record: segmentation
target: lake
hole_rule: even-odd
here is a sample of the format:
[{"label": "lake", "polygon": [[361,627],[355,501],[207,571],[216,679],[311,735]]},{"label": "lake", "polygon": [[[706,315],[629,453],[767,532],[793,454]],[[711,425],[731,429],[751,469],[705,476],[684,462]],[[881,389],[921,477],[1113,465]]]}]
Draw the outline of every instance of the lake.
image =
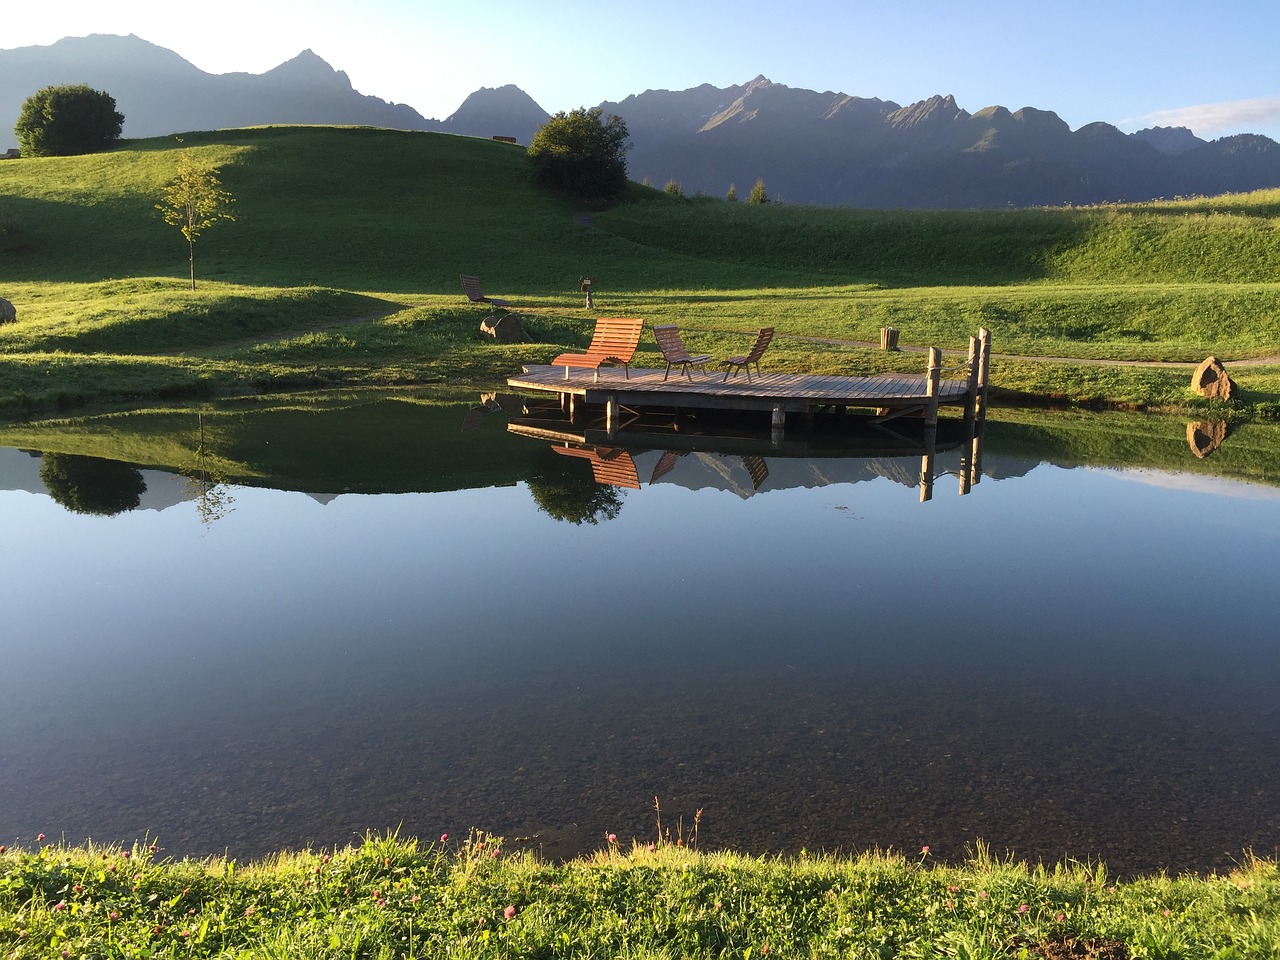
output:
[{"label": "lake", "polygon": [[[602,846],[605,834],[653,840],[657,797],[666,829],[698,830],[699,845],[759,853],[886,848],[958,860],[978,840],[1025,859],[1105,861],[1112,872],[1208,870],[1280,852],[1280,459],[1280,426],[1218,428],[1217,451],[1197,457],[1187,422],[1138,416],[994,413],[983,438],[980,482],[960,496],[969,447],[944,430],[928,463],[909,427],[781,447],[672,433],[671,442],[569,453],[509,429],[519,410],[411,396],[251,402],[84,417],[0,428],[0,566],[5,626],[0,642],[0,843],[34,845],[38,832],[70,842],[157,839],[166,855],[257,857],[281,848],[340,845],[386,829],[428,838],[478,827],[559,858]],[[595,482],[602,460],[638,480],[639,490]],[[922,465],[933,478],[930,500],[920,500]]]}]

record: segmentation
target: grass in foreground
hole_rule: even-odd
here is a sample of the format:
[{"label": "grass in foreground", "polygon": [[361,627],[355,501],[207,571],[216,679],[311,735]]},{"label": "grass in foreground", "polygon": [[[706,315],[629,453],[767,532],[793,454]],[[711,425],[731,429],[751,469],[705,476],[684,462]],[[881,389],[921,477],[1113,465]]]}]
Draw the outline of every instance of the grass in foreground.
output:
[{"label": "grass in foreground", "polygon": [[474,957],[682,957],[1035,958],[1271,960],[1280,953],[1280,874],[1275,863],[1251,859],[1226,876],[1149,877],[1117,883],[1101,866],[1070,863],[1051,868],[994,860],[981,848],[961,867],[930,863],[927,847],[915,858],[886,854],[776,858],[695,852],[674,843],[622,845],[610,835],[597,855],[557,865],[503,849],[503,840],[474,831],[464,840],[427,843],[384,836],[332,853],[283,854],[262,863],[156,860],[154,846],[72,848],[56,844],[0,853],[0,954],[9,958],[92,957],[349,958]]}]

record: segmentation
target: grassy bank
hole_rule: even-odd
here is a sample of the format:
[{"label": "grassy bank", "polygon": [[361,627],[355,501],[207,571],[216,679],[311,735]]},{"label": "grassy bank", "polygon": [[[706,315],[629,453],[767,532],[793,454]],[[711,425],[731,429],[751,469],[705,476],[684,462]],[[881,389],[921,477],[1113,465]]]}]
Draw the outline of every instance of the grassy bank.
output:
[{"label": "grassy bank", "polygon": [[[762,324],[780,330],[768,359],[774,370],[849,373],[924,369],[918,354],[883,354],[873,348],[882,326],[899,327],[903,345],[961,349],[979,325],[994,330],[996,353],[1039,359],[999,360],[992,366],[997,399],[1150,408],[1204,408],[1189,390],[1189,368],[1099,367],[1096,359],[1193,363],[1212,353],[1226,360],[1241,389],[1236,416],[1280,412],[1280,364],[1236,365],[1280,354],[1279,190],[1219,199],[1078,210],[907,212],[832,210],[677,198],[636,186],[628,204],[585,217],[563,198],[536,189],[520,149],[473,139],[366,129],[266,128],[130,142],[111,153],[88,157],[27,159],[0,164],[0,295],[17,304],[20,322],[0,327],[0,415],[60,407],[333,386],[415,383],[495,384],[515,370],[586,342],[595,315],[630,315],[682,325],[691,348],[720,356],[741,351]],[[153,205],[186,148],[220,164],[223,183],[237,198],[237,220],[208,231],[197,244],[198,290],[185,290],[186,244]],[[512,300],[538,343],[519,347],[496,347],[477,332],[485,310],[465,303],[457,283],[459,272],[479,272],[489,293]],[[586,312],[577,282],[584,274],[596,279],[597,309]]]},{"label": "grassy bank", "polygon": [[354,958],[458,957],[717,957],[1032,958],[1272,960],[1280,949],[1280,872],[1272,862],[1247,859],[1229,875],[1115,881],[1101,865],[1066,864],[1049,868],[995,861],[979,849],[967,864],[934,865],[926,848],[917,855],[811,856],[780,860],[695,852],[674,843],[634,844],[603,837],[598,855],[561,864],[547,863],[529,853],[507,853],[501,839],[474,832],[466,839],[426,843],[377,837],[336,852],[284,854],[261,863],[159,860],[152,846],[69,848],[55,844],[0,854],[0,953],[9,958],[91,957]]}]

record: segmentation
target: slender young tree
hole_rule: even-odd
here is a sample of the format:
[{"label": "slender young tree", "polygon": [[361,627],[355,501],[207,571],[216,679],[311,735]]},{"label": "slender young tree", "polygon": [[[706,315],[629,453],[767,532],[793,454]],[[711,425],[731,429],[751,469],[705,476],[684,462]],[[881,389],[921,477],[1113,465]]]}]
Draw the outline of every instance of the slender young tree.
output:
[{"label": "slender young tree", "polygon": [[166,223],[179,227],[189,246],[190,281],[192,290],[196,290],[196,279],[194,245],[202,232],[222,220],[235,220],[233,213],[234,197],[223,189],[213,166],[196,155],[194,151],[187,150],[180,154],[177,176],[164,187],[161,203],[156,205],[163,215]]}]

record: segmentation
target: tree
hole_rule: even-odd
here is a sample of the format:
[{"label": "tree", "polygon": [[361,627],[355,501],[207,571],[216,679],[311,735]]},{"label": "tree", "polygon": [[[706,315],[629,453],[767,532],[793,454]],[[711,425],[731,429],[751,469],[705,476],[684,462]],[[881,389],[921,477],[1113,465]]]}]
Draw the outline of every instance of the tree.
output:
[{"label": "tree", "polygon": [[663,190],[668,194],[677,197],[684,197],[684,192],[682,186],[673,178],[667,182]]},{"label": "tree", "polygon": [[22,154],[30,156],[65,156],[96,152],[106,149],[119,139],[125,117],[116,110],[116,102],[108,93],[80,84],[43,87],[25,101],[14,129]]},{"label": "tree", "polygon": [[546,186],[563,190],[580,199],[596,202],[608,202],[622,197],[627,185],[625,153],[630,147],[629,135],[624,121],[616,115],[605,116],[601,107],[589,109],[581,108],[553,115],[535,135],[526,153],[535,166],[537,179]]},{"label": "tree", "polygon": [[738,200],[736,188],[736,185],[732,184],[731,183],[726,194],[726,201],[731,202],[735,202]]},{"label": "tree", "polygon": [[166,223],[180,227],[189,245],[189,254],[191,289],[196,290],[194,246],[202,231],[223,220],[235,220],[231,211],[235,198],[222,188],[214,167],[197,156],[194,151],[187,150],[180,153],[178,173],[164,188],[162,202],[156,205],[163,215]]},{"label": "tree", "polygon": [[749,203],[758,204],[768,203],[769,199],[765,190],[765,186],[762,179],[758,179],[749,196]]}]

